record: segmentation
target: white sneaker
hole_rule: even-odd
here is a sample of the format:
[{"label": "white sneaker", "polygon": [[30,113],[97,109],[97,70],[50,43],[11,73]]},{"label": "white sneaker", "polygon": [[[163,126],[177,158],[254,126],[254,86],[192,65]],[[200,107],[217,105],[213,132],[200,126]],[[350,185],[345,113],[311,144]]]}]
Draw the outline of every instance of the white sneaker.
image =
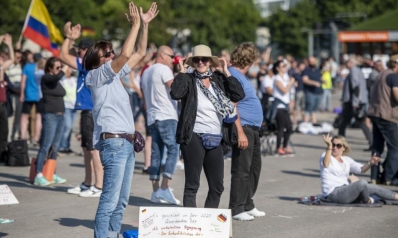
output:
[{"label": "white sneaker", "polygon": [[73,188],[68,189],[67,192],[67,193],[72,194],[78,195],[79,194],[83,191],[85,190],[89,190],[91,188],[87,186],[82,183],[78,186]]},{"label": "white sneaker", "polygon": [[263,217],[267,214],[265,212],[261,211],[260,211],[256,208],[252,209],[251,211],[247,211],[246,213],[254,217]]},{"label": "white sneaker", "polygon": [[82,197],[100,197],[102,193],[102,190],[98,189],[94,186],[91,186],[90,189],[86,190],[83,191],[79,193],[79,196]]},{"label": "white sneaker", "polygon": [[254,220],[254,216],[250,215],[246,212],[243,212],[239,214],[232,217],[234,220],[245,221],[250,221]]},{"label": "white sneaker", "polygon": [[184,163],[179,160],[176,165],[176,169],[180,170],[184,170],[185,166],[184,168]]},{"label": "white sneaker", "polygon": [[166,188],[168,189],[164,190],[160,188],[156,191],[155,197],[156,195],[156,198],[160,199],[172,204],[176,204],[176,205],[180,204],[180,201],[174,197],[174,195],[170,189],[171,188]]},{"label": "white sneaker", "polygon": [[151,202],[154,203],[169,204],[171,203],[168,202],[163,200],[156,197],[156,192],[153,192],[151,196]]}]

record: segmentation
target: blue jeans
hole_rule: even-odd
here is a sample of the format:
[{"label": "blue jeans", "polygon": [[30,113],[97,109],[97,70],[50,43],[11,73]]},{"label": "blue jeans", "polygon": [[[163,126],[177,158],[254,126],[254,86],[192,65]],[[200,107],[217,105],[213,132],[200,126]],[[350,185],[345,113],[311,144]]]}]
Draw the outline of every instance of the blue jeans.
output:
[{"label": "blue jeans", "polygon": [[177,120],[164,120],[162,121],[157,121],[149,126],[150,132],[152,136],[152,144],[151,165],[149,170],[150,176],[150,180],[160,180],[161,164],[162,159],[165,146],[167,150],[167,157],[166,162],[164,166],[163,177],[171,179],[174,173],[176,165],[179,155],[179,146],[176,142],[175,134],[177,127]]},{"label": "blue jeans", "polygon": [[76,116],[76,110],[72,109],[65,109],[64,118],[64,129],[60,145],[61,150],[70,149],[70,142],[72,131]]},{"label": "blue jeans", "polygon": [[133,144],[122,138],[110,138],[112,139],[100,140],[96,147],[100,153],[100,157],[104,170],[103,188],[98,207],[95,219],[94,234],[94,238],[114,238],[118,237],[121,227],[121,223],[123,218],[123,214],[129,200],[131,184],[135,165],[135,157]]},{"label": "blue jeans", "polygon": [[317,112],[322,95],[323,94],[316,94],[307,91],[305,94],[305,113],[307,116],[316,112]]},{"label": "blue jeans", "polygon": [[132,95],[132,107],[134,118],[134,122],[136,122],[139,116],[143,113],[142,108],[142,99],[138,97],[138,94],[134,92]]},{"label": "blue jeans", "polygon": [[320,110],[324,111],[326,110],[331,111],[331,95],[332,97],[331,90],[329,89],[324,89],[322,96],[321,104],[320,106]]},{"label": "blue jeans", "polygon": [[52,153],[50,156],[51,159],[57,159],[57,154],[59,147],[62,135],[63,129],[63,123],[64,117],[61,115],[50,113],[43,113],[42,116],[42,127],[40,149],[39,149],[36,162],[37,164],[36,172],[42,172],[47,153],[52,146]]},{"label": "blue jeans", "polygon": [[[387,156],[383,164],[384,170],[384,177],[385,181],[391,182],[397,174],[398,170],[398,124],[376,117],[370,117],[373,125],[373,149],[372,154],[376,153],[377,156],[381,156],[383,152],[385,142],[387,145]],[[373,165],[371,168],[371,178],[376,180],[379,174],[379,166]]]}]

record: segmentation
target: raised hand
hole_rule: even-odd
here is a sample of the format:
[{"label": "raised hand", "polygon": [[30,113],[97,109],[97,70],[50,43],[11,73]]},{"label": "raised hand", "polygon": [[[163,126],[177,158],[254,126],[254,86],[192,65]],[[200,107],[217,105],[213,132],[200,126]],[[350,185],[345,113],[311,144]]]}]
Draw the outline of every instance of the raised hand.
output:
[{"label": "raised hand", "polygon": [[126,13],[127,20],[133,25],[140,26],[140,15],[137,8],[132,1],[131,3],[130,1],[129,6],[129,14]]},{"label": "raised hand", "polygon": [[71,38],[72,32],[71,26],[71,22],[69,20],[64,26],[64,35],[69,38]]},{"label": "raised hand", "polygon": [[5,35],[0,35],[0,44],[4,41]]},{"label": "raised hand", "polygon": [[189,67],[185,64],[186,60],[185,58],[180,58],[179,60],[180,72],[182,73],[186,73],[187,67]]},{"label": "raised hand", "polygon": [[72,30],[71,38],[74,40],[78,39],[80,37],[81,33],[81,25],[79,24],[75,24],[77,25],[73,26],[71,30]]},{"label": "raised hand", "polygon": [[228,70],[228,66],[225,59],[223,58],[219,58],[220,65],[224,73],[225,72]]},{"label": "raised hand", "polygon": [[331,148],[332,146],[332,140],[331,142],[332,138],[332,136],[331,138],[329,132],[327,135],[323,135],[323,139],[324,141],[327,145],[327,146]]},{"label": "raised hand", "polygon": [[11,46],[12,44],[12,36],[9,34],[5,34],[4,39],[3,40],[6,45]]},{"label": "raised hand", "polygon": [[140,6],[140,15],[142,20],[144,24],[147,24],[155,18],[159,12],[159,10],[157,10],[157,5],[154,1],[147,13],[144,14],[142,9]]}]

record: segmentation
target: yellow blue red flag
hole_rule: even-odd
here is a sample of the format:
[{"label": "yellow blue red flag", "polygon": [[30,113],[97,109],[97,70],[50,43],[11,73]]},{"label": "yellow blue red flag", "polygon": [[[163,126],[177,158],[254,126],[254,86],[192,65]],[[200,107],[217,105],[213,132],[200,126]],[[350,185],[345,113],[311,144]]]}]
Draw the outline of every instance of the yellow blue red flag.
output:
[{"label": "yellow blue red flag", "polygon": [[43,48],[53,53],[54,56],[58,56],[59,52],[57,45],[57,43],[63,43],[63,37],[60,31],[54,24],[51,19],[48,11],[42,0],[32,0],[25,22],[25,24],[22,33],[24,37],[29,39],[39,45]]}]

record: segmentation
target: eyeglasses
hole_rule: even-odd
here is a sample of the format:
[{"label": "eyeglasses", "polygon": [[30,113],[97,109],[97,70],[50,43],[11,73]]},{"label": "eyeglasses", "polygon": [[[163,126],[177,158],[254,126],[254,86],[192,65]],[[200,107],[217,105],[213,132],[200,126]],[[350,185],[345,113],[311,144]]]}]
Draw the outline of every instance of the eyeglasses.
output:
[{"label": "eyeglasses", "polygon": [[204,63],[206,63],[210,61],[210,58],[208,57],[195,57],[191,60],[195,63],[199,63],[201,61]]},{"label": "eyeglasses", "polygon": [[332,143],[332,148],[334,147],[338,147],[336,148],[340,149],[344,146],[341,144],[336,144]]},{"label": "eyeglasses", "polygon": [[100,58],[105,57],[105,58],[109,58],[111,55],[112,53],[114,56],[115,53],[113,49],[112,50],[105,53],[104,55],[100,56]]},{"label": "eyeglasses", "polygon": [[175,55],[172,55],[165,53],[167,55],[172,59],[174,59]]}]

